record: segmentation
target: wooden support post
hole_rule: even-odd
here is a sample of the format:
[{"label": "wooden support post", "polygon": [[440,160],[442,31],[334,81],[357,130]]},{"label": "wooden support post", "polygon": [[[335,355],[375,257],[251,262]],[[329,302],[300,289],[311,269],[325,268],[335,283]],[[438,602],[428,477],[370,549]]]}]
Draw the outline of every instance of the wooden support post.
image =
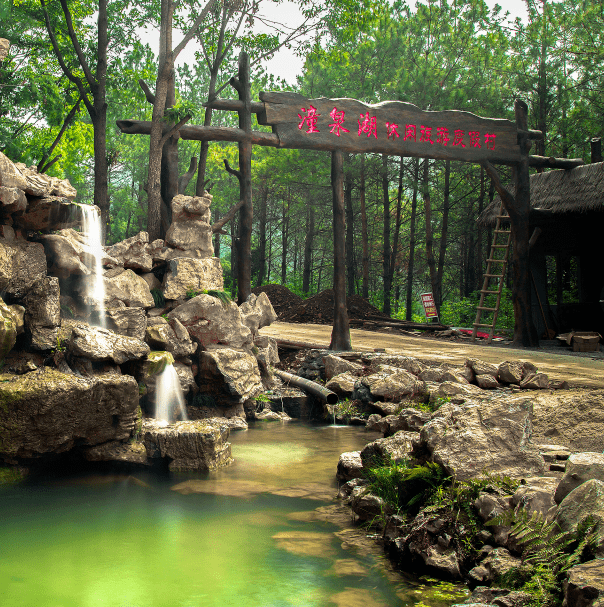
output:
[{"label": "wooden support post", "polygon": [[243,202],[240,212],[238,252],[238,304],[240,305],[251,295],[251,245],[253,214],[251,172],[252,142],[251,111],[250,69],[249,58],[246,52],[240,52],[239,59],[238,78],[231,78],[231,83],[238,92],[240,101],[244,106],[238,110],[239,120],[239,128],[245,133],[244,137],[239,143],[240,198]]},{"label": "wooden support post", "polygon": [[334,244],[334,281],[333,285],[334,297],[334,320],[329,350],[346,351],[352,350],[346,300],[346,276],[345,253],[345,214],[344,191],[343,158],[342,150],[334,150],[331,155],[331,179],[333,195],[333,222]]},{"label": "wooden support post", "polygon": [[590,142],[591,146],[591,163],[597,163],[603,161],[602,150],[602,137],[593,137]]},{"label": "wooden support post", "polygon": [[[532,319],[531,300],[531,285],[529,259],[529,228],[530,194],[529,159],[530,141],[527,135],[520,133],[518,137],[521,150],[521,159],[515,168],[516,190],[512,205],[507,209],[510,219],[512,238],[512,259],[513,281],[512,295],[515,320],[514,335],[514,341],[526,347],[539,347],[539,342],[537,332]],[[516,99],[515,104],[516,125],[520,131],[528,131],[528,107],[526,103]]]}]

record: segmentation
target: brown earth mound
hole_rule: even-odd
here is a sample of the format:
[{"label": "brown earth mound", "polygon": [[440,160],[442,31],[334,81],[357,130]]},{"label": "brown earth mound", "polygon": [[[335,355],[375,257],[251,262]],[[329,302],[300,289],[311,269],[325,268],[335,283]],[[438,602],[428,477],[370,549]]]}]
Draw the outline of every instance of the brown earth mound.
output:
[{"label": "brown earth mound", "polygon": [[305,301],[299,296],[295,294],[286,287],[282,285],[272,284],[253,288],[252,292],[257,295],[261,293],[266,293],[274,309],[278,316],[279,320],[285,320],[283,319]]},{"label": "brown earth mound", "polygon": [[[296,323],[329,324],[333,324],[334,308],[334,303],[333,290],[329,289],[315,295],[301,302],[296,306],[291,306],[288,314],[279,317],[281,321]],[[387,319],[377,308],[373,306],[365,299],[357,295],[347,296],[347,306],[349,318],[360,319],[365,319],[369,315],[377,315]]]}]

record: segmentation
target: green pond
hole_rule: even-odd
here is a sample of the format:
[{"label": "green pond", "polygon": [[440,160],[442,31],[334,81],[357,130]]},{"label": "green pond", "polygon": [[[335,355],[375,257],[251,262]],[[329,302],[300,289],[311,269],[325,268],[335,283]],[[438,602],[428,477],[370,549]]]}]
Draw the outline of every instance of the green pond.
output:
[{"label": "green pond", "polygon": [[366,540],[365,533],[350,525],[349,514],[332,499],[337,490],[335,471],[340,452],[357,450],[377,436],[353,427],[314,426],[297,423],[264,423],[230,435],[235,465],[210,474],[156,475],[146,472],[120,476],[95,474],[31,480],[22,485],[0,488],[0,607],[9,607],[299,607],[363,607],[419,604],[442,607],[461,600],[460,588],[391,571],[376,542]]}]

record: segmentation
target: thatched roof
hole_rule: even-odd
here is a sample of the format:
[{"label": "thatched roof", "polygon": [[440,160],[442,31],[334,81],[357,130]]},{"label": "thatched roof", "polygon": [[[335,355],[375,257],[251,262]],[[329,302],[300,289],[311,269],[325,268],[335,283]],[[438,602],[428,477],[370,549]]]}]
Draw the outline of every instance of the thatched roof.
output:
[{"label": "thatched roof", "polygon": [[[585,165],[569,170],[553,170],[530,176],[531,200],[531,208],[550,212],[555,214],[570,213],[584,213],[590,211],[604,211],[604,163],[595,163]],[[478,216],[477,223],[483,227],[489,227],[495,224],[501,201],[498,195],[489,206]]]}]

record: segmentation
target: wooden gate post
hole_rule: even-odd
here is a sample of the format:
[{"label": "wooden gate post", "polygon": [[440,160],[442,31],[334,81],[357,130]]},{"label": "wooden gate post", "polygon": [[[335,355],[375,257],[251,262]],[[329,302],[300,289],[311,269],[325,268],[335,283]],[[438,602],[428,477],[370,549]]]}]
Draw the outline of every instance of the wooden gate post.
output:
[{"label": "wooden gate post", "polygon": [[529,158],[530,143],[528,133],[528,106],[523,100],[515,100],[515,107],[516,125],[520,132],[518,136],[521,150],[521,158],[514,171],[516,184],[515,201],[514,209],[507,209],[510,217],[512,236],[513,302],[515,322],[514,333],[514,341],[519,343],[526,347],[539,347],[539,341],[537,332],[532,319],[531,298],[531,288],[529,257],[529,227],[530,193]]},{"label": "wooden gate post", "polygon": [[333,285],[334,297],[334,320],[329,350],[348,351],[352,350],[346,302],[346,278],[345,255],[345,214],[344,191],[343,158],[342,151],[336,148],[331,155],[331,179],[333,195],[333,223],[334,245],[334,281]]},{"label": "wooden gate post", "polygon": [[231,78],[231,84],[238,92],[239,98],[244,107],[238,110],[239,122],[239,128],[245,133],[239,144],[240,200],[245,201],[240,211],[239,230],[239,239],[237,249],[238,304],[240,305],[251,295],[251,250],[253,211],[251,173],[252,139],[251,116],[252,111],[250,81],[250,67],[248,54],[242,50],[239,56],[238,78]]}]

